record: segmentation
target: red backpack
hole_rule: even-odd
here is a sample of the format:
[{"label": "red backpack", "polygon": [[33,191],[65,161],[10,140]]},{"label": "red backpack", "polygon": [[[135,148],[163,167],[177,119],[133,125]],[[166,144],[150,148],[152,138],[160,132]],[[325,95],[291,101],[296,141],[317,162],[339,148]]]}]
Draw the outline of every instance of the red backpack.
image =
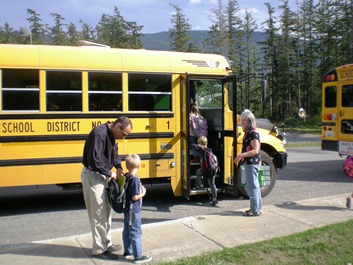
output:
[{"label": "red backpack", "polygon": [[201,169],[202,173],[205,178],[210,178],[214,176],[219,170],[219,166],[217,157],[214,154],[211,149],[207,148],[206,147],[204,157],[201,158]]},{"label": "red backpack", "polygon": [[347,156],[347,157],[344,163],[343,167],[345,171],[350,178],[353,178],[353,157],[351,156]]}]

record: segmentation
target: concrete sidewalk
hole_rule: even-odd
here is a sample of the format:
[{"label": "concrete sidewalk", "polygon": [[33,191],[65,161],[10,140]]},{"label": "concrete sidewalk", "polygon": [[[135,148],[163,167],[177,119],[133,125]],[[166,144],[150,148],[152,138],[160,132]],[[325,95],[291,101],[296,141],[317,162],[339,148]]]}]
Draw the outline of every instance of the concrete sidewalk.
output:
[{"label": "concrete sidewalk", "polygon": [[[281,204],[264,206],[263,212],[260,217],[243,217],[242,212],[247,209],[242,209],[226,212],[220,215],[205,215],[158,223],[143,225],[143,234],[142,238],[144,254],[153,256],[153,263],[175,260],[182,257],[200,255],[204,252],[221,250],[225,247],[231,247],[256,242],[300,232],[310,229],[353,219],[353,210],[346,209],[346,197],[350,195],[346,193],[338,195]],[[107,261],[91,258],[91,234],[85,234],[62,238],[34,242],[13,246],[2,246],[0,250],[0,264],[5,265],[36,265],[47,264],[54,265],[109,264],[131,264],[131,261],[126,260],[122,257],[116,261]],[[113,233],[113,241],[117,244],[122,244],[121,235],[123,229],[116,229]]]}]

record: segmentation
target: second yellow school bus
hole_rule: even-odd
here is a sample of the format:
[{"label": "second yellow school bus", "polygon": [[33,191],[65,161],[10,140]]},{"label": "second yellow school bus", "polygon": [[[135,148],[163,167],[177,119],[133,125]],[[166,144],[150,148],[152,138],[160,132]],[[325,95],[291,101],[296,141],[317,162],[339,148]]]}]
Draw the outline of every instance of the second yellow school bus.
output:
[{"label": "second yellow school bus", "polygon": [[[236,78],[227,59],[221,55],[210,54],[120,49],[115,49],[102,45],[81,41],[75,46],[25,45],[0,44],[0,187],[56,184],[64,187],[80,183],[81,160],[85,138],[94,127],[123,115],[132,119],[134,130],[124,141],[119,142],[119,154],[123,161],[126,154],[135,153],[141,155],[142,163],[139,173],[144,183],[159,183],[168,182],[175,196],[188,196],[206,192],[191,189],[194,177],[195,165],[190,165],[189,128],[190,94],[191,87],[196,87],[201,112],[208,122],[209,144],[219,159],[221,170],[217,178],[217,187],[222,190],[229,190],[237,194],[244,193],[244,189],[240,184],[238,170],[233,163],[233,159],[240,150],[242,132],[236,125],[238,121],[236,110],[237,99],[236,92]],[[272,189],[276,180],[276,168],[284,168],[287,155],[275,129],[271,130],[260,129],[261,135],[263,163],[270,173],[262,188],[263,195],[268,194]]]},{"label": "second yellow school bus", "polygon": [[322,150],[328,150],[335,151],[342,155],[353,155],[353,64],[348,65],[343,65],[332,69],[325,74],[322,84]]}]

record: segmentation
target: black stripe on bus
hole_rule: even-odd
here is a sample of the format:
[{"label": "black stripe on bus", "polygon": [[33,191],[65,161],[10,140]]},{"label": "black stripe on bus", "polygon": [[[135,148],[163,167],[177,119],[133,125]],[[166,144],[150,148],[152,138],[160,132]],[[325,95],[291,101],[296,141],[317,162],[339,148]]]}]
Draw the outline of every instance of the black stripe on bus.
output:
[{"label": "black stripe on bus", "polygon": [[[79,134],[77,135],[49,135],[27,136],[6,136],[0,137],[0,143],[25,142],[35,142],[58,141],[73,141],[86,140],[87,136],[87,134]],[[171,138],[175,137],[173,132],[166,132],[164,133],[132,133],[128,135],[125,139],[146,139],[167,138]]]},{"label": "black stripe on bus", "polygon": [[[64,164],[82,163],[82,157],[66,157],[64,158],[43,158],[27,159],[5,160],[0,161],[0,167],[11,166],[34,166],[43,165]],[[141,154],[140,156],[141,160],[160,160],[173,159],[174,157],[174,153],[164,153],[160,154]],[[121,156],[121,160],[124,161],[124,156]]]},{"label": "black stripe on bus", "polygon": [[38,119],[53,119],[51,120],[60,119],[98,119],[96,118],[102,119],[106,119],[112,121],[121,116],[127,116],[131,119],[132,118],[170,118],[174,117],[174,113],[157,113],[152,113],[83,113],[54,113],[36,114],[32,113],[12,114],[6,114],[2,113],[0,116],[0,120],[9,120],[13,119],[15,120]]},{"label": "black stripe on bus", "polygon": [[226,130],[222,132],[225,137],[234,137],[234,131]]}]

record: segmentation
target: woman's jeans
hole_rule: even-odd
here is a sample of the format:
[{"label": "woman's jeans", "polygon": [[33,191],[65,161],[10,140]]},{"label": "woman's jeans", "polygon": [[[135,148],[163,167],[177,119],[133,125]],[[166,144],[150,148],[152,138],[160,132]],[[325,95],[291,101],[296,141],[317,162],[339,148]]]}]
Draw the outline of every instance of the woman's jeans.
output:
[{"label": "woman's jeans", "polygon": [[262,201],[260,187],[258,179],[260,164],[244,164],[246,179],[246,189],[248,196],[249,194],[250,202],[250,210],[253,212],[261,212],[262,206]]},{"label": "woman's jeans", "polygon": [[133,213],[131,208],[129,212],[125,212],[124,215],[123,241],[124,249],[124,254],[129,255],[133,254],[133,255],[135,259],[143,257],[142,256],[142,248],[141,237],[142,233],[141,224],[141,217],[140,213]]}]

